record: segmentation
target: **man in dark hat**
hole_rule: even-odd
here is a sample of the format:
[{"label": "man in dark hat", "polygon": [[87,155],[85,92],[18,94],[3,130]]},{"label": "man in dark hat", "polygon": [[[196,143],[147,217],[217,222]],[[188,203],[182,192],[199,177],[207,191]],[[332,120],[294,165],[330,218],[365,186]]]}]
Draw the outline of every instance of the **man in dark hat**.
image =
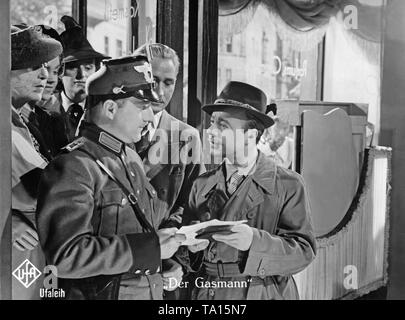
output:
[{"label": "man in dark hat", "polygon": [[211,115],[211,125],[207,131],[211,155],[224,159],[216,169],[203,175],[196,180],[192,188],[189,200],[189,205],[184,215],[185,221],[205,221],[213,219],[228,221],[247,220],[247,223],[237,225],[229,230],[213,235],[203,255],[198,255],[202,262],[193,266],[197,272],[193,297],[197,299],[221,299],[225,300],[264,299],[298,299],[298,293],[291,275],[302,270],[315,258],[315,241],[312,229],[308,200],[302,179],[299,174],[277,166],[257,150],[257,144],[264,130],[273,124],[273,119],[266,114],[266,96],[260,89],[242,82],[229,82],[213,105],[204,105],[203,110]]},{"label": "man in dark hat", "polygon": [[[19,25],[11,27],[11,64],[12,68],[10,81],[11,87],[12,107],[12,241],[13,245],[12,256],[13,271],[27,259],[39,269],[44,266],[44,260],[42,252],[38,248],[38,238],[35,221],[37,198],[37,187],[42,169],[47,165],[47,161],[41,154],[38,142],[28,129],[20,115],[21,108],[27,103],[40,101],[48,78],[47,63],[62,54],[62,47],[60,43],[43,35],[41,28]],[[12,299],[39,299],[39,289],[41,285],[41,279],[29,286],[24,280],[13,277]]]},{"label": "man in dark hat", "polygon": [[142,130],[154,117],[149,103],[159,101],[157,94],[152,90],[153,80],[151,69],[146,57],[138,56],[105,61],[103,67],[89,78],[86,85],[88,94],[88,122],[83,122],[80,131],[81,137],[66,147],[66,153],[53,160],[44,172],[41,180],[38,205],[38,221],[40,241],[48,261],[57,267],[60,287],[66,289],[67,299],[162,299],[163,289],[161,270],[162,259],[168,259],[176,252],[184,236],[175,235],[177,228],[157,229],[168,216],[154,212],[154,208],[160,206],[155,190],[145,176],[139,156],[130,146],[140,140]]},{"label": "man in dark hat", "polygon": [[87,78],[97,71],[102,60],[110,57],[108,57],[94,50],[84,34],[81,26],[71,17],[67,16],[63,16],[61,20],[64,24],[66,29],[60,36],[64,44],[64,57],[63,61],[65,65],[65,70],[62,78],[63,86],[63,90],[61,93],[62,112],[65,116],[68,136],[71,142],[75,137],[78,126],[83,114],[86,96],[85,86]]}]

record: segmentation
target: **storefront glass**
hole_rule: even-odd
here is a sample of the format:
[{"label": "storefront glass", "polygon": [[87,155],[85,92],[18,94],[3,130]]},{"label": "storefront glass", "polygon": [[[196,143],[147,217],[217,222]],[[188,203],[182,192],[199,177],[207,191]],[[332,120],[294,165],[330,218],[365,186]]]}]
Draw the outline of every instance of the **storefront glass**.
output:
[{"label": "storefront glass", "polygon": [[43,24],[48,25],[60,32],[64,31],[64,26],[60,19],[63,15],[72,15],[72,0],[66,0],[14,0],[10,2],[11,20],[11,24],[15,24],[24,23],[28,25],[32,25]]},{"label": "storefront glass", "polygon": [[238,13],[242,25],[244,20],[248,21],[242,30],[233,31],[229,26],[224,27],[223,20],[227,17],[219,16],[218,69],[218,93],[222,90],[226,83],[232,80],[246,82],[262,89],[269,99],[290,99],[317,100],[317,82],[321,80],[318,76],[318,45],[307,51],[298,51],[295,47],[293,42],[288,40],[281,40],[272,21],[269,11],[264,5],[259,5],[251,17],[249,12],[244,13],[244,11]]},{"label": "storefront glass", "polygon": [[87,27],[87,36],[90,42],[96,50],[112,57],[115,58],[132,53],[137,47],[147,42],[154,42],[156,39],[156,1],[136,0],[107,0],[103,1],[95,0],[88,0],[87,9],[88,14]]}]

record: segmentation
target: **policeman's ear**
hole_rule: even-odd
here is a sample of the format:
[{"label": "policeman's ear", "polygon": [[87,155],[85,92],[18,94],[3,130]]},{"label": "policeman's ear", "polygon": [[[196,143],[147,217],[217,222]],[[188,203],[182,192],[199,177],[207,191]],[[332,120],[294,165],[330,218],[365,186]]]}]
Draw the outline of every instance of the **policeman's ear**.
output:
[{"label": "policeman's ear", "polygon": [[112,120],[115,118],[117,111],[119,107],[117,103],[114,101],[109,99],[104,102],[102,107],[104,115],[109,119]]}]

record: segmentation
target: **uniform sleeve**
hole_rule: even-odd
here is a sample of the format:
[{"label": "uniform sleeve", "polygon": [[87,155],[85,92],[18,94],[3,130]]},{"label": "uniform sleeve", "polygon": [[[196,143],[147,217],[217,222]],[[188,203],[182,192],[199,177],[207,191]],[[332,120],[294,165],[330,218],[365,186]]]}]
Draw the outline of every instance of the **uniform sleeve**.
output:
[{"label": "uniform sleeve", "polygon": [[313,234],[308,199],[302,179],[297,175],[293,174],[283,181],[284,189],[280,215],[275,236],[264,230],[253,228],[253,240],[248,255],[245,267],[243,273],[253,276],[288,275],[294,274],[302,270],[314,259],[316,250],[315,239]]},{"label": "uniform sleeve", "polygon": [[40,182],[38,201],[37,223],[40,241],[48,263],[57,266],[59,278],[81,278],[99,275],[116,274],[150,270],[152,274],[160,267],[160,250],[158,236],[154,233],[148,233],[107,236],[96,235],[93,229],[94,209],[94,191],[99,183],[101,171],[88,157],[71,157],[71,153],[57,158],[46,168]]}]

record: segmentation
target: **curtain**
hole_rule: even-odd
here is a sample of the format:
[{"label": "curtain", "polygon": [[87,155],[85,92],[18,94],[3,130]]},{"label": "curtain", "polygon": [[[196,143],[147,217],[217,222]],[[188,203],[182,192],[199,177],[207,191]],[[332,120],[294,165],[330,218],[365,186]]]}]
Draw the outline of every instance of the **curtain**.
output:
[{"label": "curtain", "polygon": [[242,32],[253,17],[259,5],[268,9],[271,14],[271,21],[268,22],[274,24],[279,35],[282,40],[288,39],[293,41],[298,50],[305,50],[310,49],[317,45],[322,39],[325,34],[331,17],[342,16],[336,20],[345,25],[348,32],[361,41],[380,43],[383,26],[383,11],[388,0],[375,0],[371,1],[359,0],[219,0],[220,31],[230,34],[236,34]]}]

